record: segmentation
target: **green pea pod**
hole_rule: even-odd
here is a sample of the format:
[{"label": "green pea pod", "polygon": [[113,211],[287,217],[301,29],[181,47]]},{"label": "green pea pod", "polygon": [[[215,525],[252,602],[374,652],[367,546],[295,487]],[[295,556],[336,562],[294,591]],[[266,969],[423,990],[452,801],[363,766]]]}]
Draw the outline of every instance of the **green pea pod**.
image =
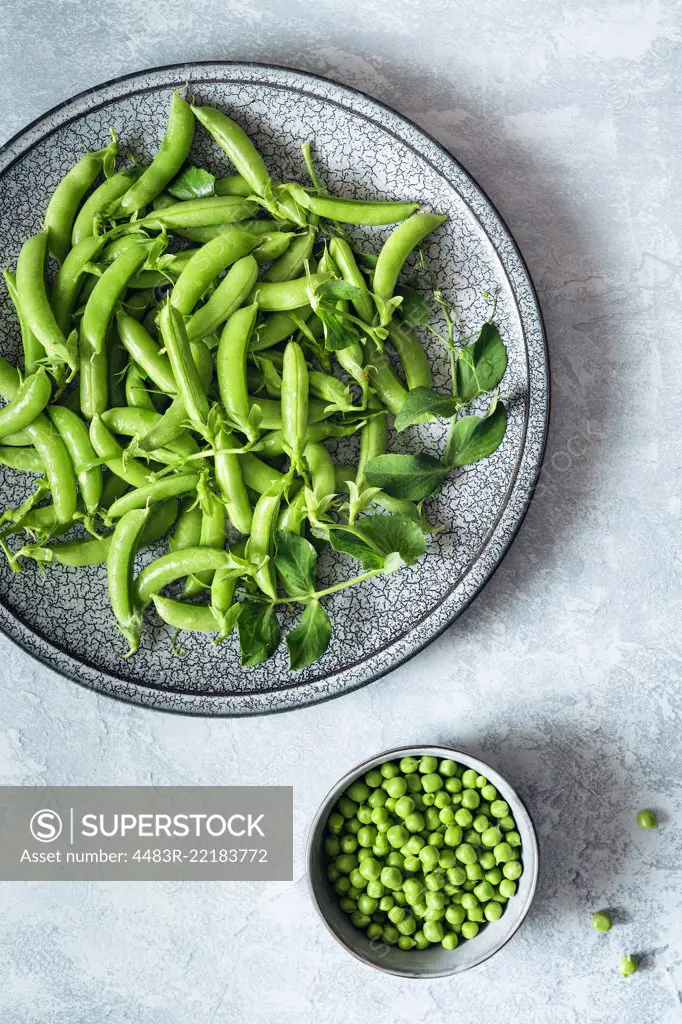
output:
[{"label": "green pea pod", "polygon": [[79,383],[80,405],[83,416],[90,421],[95,415],[103,413],[107,409],[109,386],[108,356],[105,348],[98,354],[94,352],[85,338],[81,335],[79,348],[80,366]]},{"label": "green pea pod", "polygon": [[[220,639],[224,639],[233,629],[240,611],[240,605],[234,602],[235,594],[238,578],[233,571],[226,567],[221,567],[215,571],[211,588],[211,609],[220,631]],[[231,547],[232,554],[240,558],[244,558],[246,542],[241,540]]]},{"label": "green pea pod", "polygon": [[311,258],[317,230],[310,227],[307,231],[297,237],[292,241],[283,255],[273,262],[263,277],[263,281],[274,282],[283,282],[295,278],[304,271],[306,261]]},{"label": "green pea pod", "polygon": [[169,540],[169,551],[179,551],[189,547],[199,546],[200,542],[202,521],[202,511],[198,503],[190,497],[191,504],[186,505],[179,516],[174,534]]},{"label": "green pea pod", "polygon": [[68,451],[78,482],[83,502],[88,513],[93,514],[99,507],[102,495],[102,475],[100,465],[85,468],[98,457],[91,443],[87,426],[76,413],[60,405],[53,405],[49,411],[50,418],[58,431]]},{"label": "green pea pod", "polygon": [[393,231],[384,244],[379,254],[374,274],[373,289],[382,301],[388,301],[393,295],[398,276],[408,256],[423,239],[446,220],[446,216],[427,213],[415,213],[396,228]]},{"label": "green pea pod", "polygon": [[158,503],[172,497],[178,497],[195,491],[199,480],[199,475],[195,473],[180,473],[165,477],[138,487],[134,490],[128,492],[114,502],[107,511],[110,519],[117,519],[131,509],[139,508]]},{"label": "green pea pod", "polygon": [[261,219],[248,218],[243,220],[206,225],[202,227],[184,228],[175,228],[174,233],[188,240],[203,244],[223,234],[231,234],[245,232],[259,236],[263,236],[286,231],[291,226],[286,223],[265,218]]},{"label": "green pea pod", "polygon": [[333,237],[329,244],[329,251],[344,280],[359,290],[360,294],[356,298],[351,300],[358,316],[368,324],[372,323],[374,316],[374,305],[363,274],[358,266],[350,245],[346,240],[338,237]]},{"label": "green pea pod", "polygon": [[383,225],[403,221],[419,208],[418,204],[412,203],[342,199],[324,195],[316,195],[310,194],[300,186],[292,183],[285,186],[298,204],[319,217],[355,225]]},{"label": "green pea pod", "polygon": [[105,236],[96,237],[90,236],[83,239],[74,245],[67,255],[55,279],[50,300],[52,309],[57,323],[65,335],[68,331],[83,275],[88,264],[95,260],[100,253],[105,243]]},{"label": "green pea pod", "polygon": [[252,511],[242,473],[241,456],[221,449],[229,449],[238,447],[235,438],[230,432],[221,430],[217,434],[214,462],[216,481],[224,503],[229,521],[239,533],[247,534],[251,531]]},{"label": "green pea pod", "polygon": [[334,406],[339,410],[346,412],[358,410],[353,403],[352,395],[348,385],[332,375],[312,369],[309,373],[309,387],[311,394]]},{"label": "green pea pod", "polygon": [[270,176],[263,160],[253,143],[240,126],[225,114],[209,106],[198,107],[193,105],[192,109],[195,116],[227,155],[239,174],[248,184],[254,194],[263,195],[270,187]]},{"label": "green pea pod", "polygon": [[362,404],[366,406],[369,377],[367,371],[364,367],[364,352],[361,344],[356,342],[341,350],[337,350],[335,354],[339,364],[360,386],[362,390]]},{"label": "green pea pod", "polygon": [[26,375],[33,373],[37,368],[40,362],[44,358],[45,352],[42,346],[30,328],[22,311],[18,290],[16,284],[16,276],[9,271],[5,269],[3,275],[10,298],[13,304],[19,321],[24,357],[24,371]]},{"label": "green pea pod", "polygon": [[158,321],[163,341],[170,363],[179,396],[189,419],[195,428],[202,434],[206,432],[209,409],[208,399],[195,362],[182,315],[168,301],[162,308]]},{"label": "green pea pod", "polygon": [[296,320],[305,322],[312,316],[312,310],[309,303],[290,312],[284,311],[267,314],[263,320],[256,328],[251,343],[251,350],[255,352],[270,348],[287,339],[298,329],[299,325]]},{"label": "green pea pod", "polygon": [[310,474],[313,492],[318,501],[330,495],[335,493],[335,472],[333,460],[322,443],[309,441],[304,450],[304,455]]},{"label": "green pea pod", "polygon": [[95,415],[91,420],[89,434],[91,443],[98,457],[104,460],[108,469],[135,488],[143,487],[149,482],[150,469],[137,459],[126,457],[124,451],[107,428],[99,415]]},{"label": "green pea pod", "polygon": [[250,412],[246,373],[247,353],[252,332],[255,324],[258,308],[255,303],[239,309],[230,316],[222,332],[217,353],[216,366],[217,377],[220,395],[223,406],[232,424],[245,433],[250,441],[256,440],[258,436],[258,428],[252,426],[249,420]]},{"label": "green pea pod", "polygon": [[71,244],[74,248],[85,239],[95,235],[98,224],[105,211],[113,205],[122,195],[128,191],[141,172],[136,167],[113,174],[94,190],[82,205],[74,222],[71,238]]},{"label": "green pea pod", "polygon": [[44,369],[39,369],[34,373],[23,380],[12,400],[0,410],[0,438],[22,430],[31,424],[47,405],[51,397],[52,390],[49,378]]},{"label": "green pea pod", "polygon": [[304,354],[297,342],[289,341],[285,349],[282,376],[281,408],[282,412],[282,433],[286,449],[294,468],[299,468],[306,441],[308,422],[308,406],[309,374]]},{"label": "green pea pod", "polygon": [[128,642],[129,647],[126,657],[134,653],[139,647],[142,617],[134,602],[134,558],[138,547],[140,535],[149,515],[148,509],[134,509],[121,518],[117,524],[110,544],[107,561],[108,589],[113,612],[118,622],[120,630]]},{"label": "green pea pod", "polygon": [[138,442],[139,447],[144,451],[151,452],[157,449],[168,446],[185,436],[187,432],[188,418],[183,404],[180,398],[176,397],[168,408],[143,436],[141,436]]},{"label": "green pea pod", "polygon": [[368,402],[368,412],[378,413],[368,418],[362,429],[360,437],[360,452],[355,481],[360,491],[364,486],[364,467],[369,460],[385,453],[387,445],[387,415],[380,402],[374,397]]},{"label": "green pea pod", "polygon": [[257,247],[253,249],[253,256],[259,264],[275,261],[284,256],[284,255],[290,247],[292,240],[295,236],[291,233],[287,232],[274,232],[270,234],[262,236]]},{"label": "green pea pod", "polygon": [[168,356],[159,351],[159,346],[149,334],[143,325],[120,309],[116,315],[116,323],[120,339],[126,350],[132,358],[144,371],[157,387],[168,395],[175,395],[178,390]]},{"label": "green pea pod", "polygon": [[148,244],[141,243],[121,253],[98,279],[92,292],[86,303],[81,324],[81,332],[93,351],[98,354],[102,351],[112,318],[116,307],[127,286],[129,280],[146,260],[149,250]]},{"label": "green pea pod", "polygon": [[229,318],[236,310],[240,308],[251,292],[258,275],[258,264],[252,255],[246,255],[234,263],[206,303],[196,311],[187,324],[187,334],[190,340],[200,340],[212,332]]},{"label": "green pea pod", "polygon": [[29,472],[40,473],[44,472],[44,466],[37,452],[31,447],[20,447],[0,446],[0,465],[6,466],[10,468]]},{"label": "green pea pod", "polygon": [[127,404],[132,407],[146,409],[152,411],[156,411],[156,407],[152,395],[147,389],[144,377],[140,369],[137,364],[131,362],[126,375],[125,384],[125,399]]},{"label": "green pea pod", "polygon": [[[116,434],[146,439],[159,430],[164,416],[154,410],[136,407],[113,407],[102,414],[102,420],[109,430]],[[141,448],[159,461],[177,462],[178,458],[183,459],[198,453],[199,449],[195,439],[185,429],[173,438],[165,438],[149,449],[140,444]],[[163,452],[156,449],[166,449],[166,457]],[[173,453],[173,458],[167,458],[169,453]]]},{"label": "green pea pod", "polygon": [[239,174],[233,174],[217,179],[214,184],[214,190],[215,194],[220,196],[231,195],[238,195],[244,197],[250,196],[253,192],[253,190],[249,183]]},{"label": "green pea pod", "polygon": [[249,301],[258,303],[261,310],[268,311],[288,311],[298,309],[309,301],[310,295],[319,285],[331,277],[329,272],[311,274],[309,277],[304,276],[286,282],[259,282],[253,289],[249,297]]},{"label": "green pea pod", "polygon": [[[309,442],[318,442],[330,439],[339,438],[351,435],[361,428],[359,423],[346,424],[337,423],[330,421],[322,421],[317,423],[309,423],[307,437]],[[285,453],[284,441],[281,429],[269,433],[261,438],[256,449],[259,455],[267,459],[275,458]]]},{"label": "green pea pod", "polygon": [[216,571],[222,568],[233,570],[238,576],[241,570],[240,561],[227,550],[199,547],[195,547],[176,552],[168,552],[150,563],[144,568],[135,581],[135,600],[137,608],[141,611],[148,606],[154,595],[177,580],[197,572]]},{"label": "green pea pod", "polygon": [[151,203],[164,189],[180,170],[188,155],[194,137],[194,119],[190,107],[178,92],[174,92],[171,100],[167,128],[161,145],[150,164],[137,180],[116,203],[113,212],[116,217],[129,216]]},{"label": "green pea pod", "polygon": [[240,464],[245,485],[253,491],[259,494],[263,494],[277,489],[282,490],[285,483],[285,476],[262,460],[250,453],[246,453],[240,457]]},{"label": "green pea pod", "polygon": [[219,628],[218,624],[209,605],[198,605],[168,598],[155,594],[151,596],[157,613],[162,620],[176,629],[193,632],[217,632]]},{"label": "green pea pod", "polygon": [[[202,506],[202,522],[200,536],[200,546],[212,548],[224,548],[226,537],[225,507],[212,492],[208,487],[204,487],[200,494]],[[193,574],[187,581],[183,594],[184,599],[195,596],[212,583],[213,571],[209,570],[198,574]]]},{"label": "green pea pod", "polygon": [[389,338],[399,358],[409,390],[420,387],[431,388],[432,384],[432,376],[430,366],[424,348],[414,332],[407,324],[394,322],[389,329]]},{"label": "green pea pod", "polygon": [[118,144],[115,137],[107,147],[97,152],[88,153],[72,167],[56,188],[48,204],[44,221],[44,227],[48,234],[48,244],[49,250],[59,263],[62,263],[71,246],[72,229],[78,206],[102,169],[110,171],[118,151]]},{"label": "green pea pod", "polygon": [[[259,425],[261,430],[279,430],[283,427],[281,405],[280,401],[276,400],[249,396],[250,406],[258,405],[261,415]],[[310,423],[317,423],[330,417],[334,411],[327,403],[317,399],[310,399],[308,405],[308,415]]]},{"label": "green pea pod", "polygon": [[239,259],[249,254],[260,242],[260,237],[246,232],[235,232],[219,235],[192,253],[191,258],[176,281],[171,294],[171,304],[187,317],[218,276]]},{"label": "green pea pod", "polygon": [[372,387],[385,406],[395,415],[399,412],[407,396],[407,391],[395,373],[383,348],[372,336],[367,336],[365,343],[366,370]]},{"label": "green pea pod", "polygon": [[253,218],[259,209],[258,204],[236,196],[218,197],[214,196],[201,199],[186,200],[152,212],[132,226],[155,231],[175,231],[185,229],[200,228],[218,224],[226,224],[238,222]]},{"label": "green pea pod", "polygon": [[103,470],[103,478],[102,495],[100,504],[103,511],[109,510],[110,505],[129,489],[129,485],[119,477],[112,473],[105,467]]},{"label": "green pea pod", "polygon": [[47,248],[48,233],[44,231],[31,237],[23,244],[17,261],[16,282],[20,305],[29,328],[41,344],[48,358],[58,364],[66,364],[74,375],[78,368],[75,335],[67,340],[57,321],[50,305],[46,288],[44,271]]},{"label": "green pea pod", "polygon": [[268,559],[254,575],[254,580],[263,593],[273,601],[277,599],[277,588],[274,561],[274,537],[277,526],[281,502],[281,492],[273,494],[267,493],[261,495],[254,509],[251,534],[247,543],[246,552],[250,561],[257,563]]},{"label": "green pea pod", "polygon": [[277,529],[287,532],[298,534],[302,533],[302,526],[306,519],[308,514],[305,489],[301,489],[281,512],[279,517]]}]

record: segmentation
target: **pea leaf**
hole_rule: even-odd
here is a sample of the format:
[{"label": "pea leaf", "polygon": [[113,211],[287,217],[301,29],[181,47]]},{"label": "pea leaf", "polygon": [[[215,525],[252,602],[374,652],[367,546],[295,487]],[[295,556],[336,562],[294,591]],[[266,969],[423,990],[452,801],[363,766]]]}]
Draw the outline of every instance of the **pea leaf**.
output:
[{"label": "pea leaf", "polygon": [[280,627],[273,607],[259,602],[246,600],[242,604],[242,608],[237,620],[237,624],[241,654],[241,664],[245,667],[253,667],[265,661],[274,651],[280,639]]},{"label": "pea leaf", "polygon": [[340,279],[333,279],[322,282],[317,288],[315,294],[320,297],[331,300],[355,300],[362,296],[362,292],[358,287]]},{"label": "pea leaf", "polygon": [[186,200],[214,196],[215,176],[205,169],[194,166],[189,166],[173,179],[167,189],[172,196],[180,200]]},{"label": "pea leaf", "polygon": [[328,351],[338,351],[344,349],[357,342],[361,342],[361,335],[356,325],[347,319],[343,312],[333,307],[328,307],[320,304],[316,311],[323,324],[324,329],[325,347]]},{"label": "pea leaf", "polygon": [[276,535],[276,549],[275,564],[287,593],[293,597],[308,595],[315,591],[315,577],[317,562],[317,553],[311,543],[303,537],[293,533],[279,530]]},{"label": "pea leaf", "polygon": [[397,514],[390,515],[375,515],[362,517],[355,524],[357,531],[387,555],[397,552],[404,563],[411,566],[424,554],[426,546],[426,538],[419,524],[408,516]]},{"label": "pea leaf", "polygon": [[397,294],[401,296],[403,300],[400,309],[401,319],[411,326],[415,326],[425,324],[431,319],[431,309],[427,298],[415,289],[409,286],[398,286],[396,289]]},{"label": "pea leaf", "polygon": [[462,403],[472,401],[478,394],[492,390],[500,383],[507,367],[507,352],[498,330],[493,324],[486,322],[482,327],[477,338],[470,344],[459,349],[457,362],[455,386],[457,395]]},{"label": "pea leaf", "polygon": [[411,425],[418,422],[424,413],[430,413],[446,418],[451,418],[457,411],[459,404],[457,400],[450,395],[438,393],[427,387],[417,387],[409,392],[402,406],[395,419],[395,427],[399,432]]},{"label": "pea leaf", "polygon": [[311,601],[305,608],[298,626],[287,634],[286,641],[289,652],[290,670],[299,670],[308,666],[321,657],[327,649],[332,633],[332,626],[327,614],[318,601]]},{"label": "pea leaf", "polygon": [[385,563],[385,557],[372,548],[362,537],[357,534],[353,528],[340,527],[329,530],[329,540],[334,550],[348,554],[357,559],[365,570],[382,569]]},{"label": "pea leaf", "polygon": [[414,455],[400,454],[386,454],[378,456],[368,461],[365,468],[365,476],[367,483],[385,490],[392,497],[420,501],[434,492],[444,479],[448,469],[440,461],[424,453]]},{"label": "pea leaf", "polygon": [[506,410],[502,402],[493,402],[485,417],[473,416],[462,417],[454,422],[447,444],[445,457],[449,467],[457,467],[472,464],[489,456],[500,446],[506,430],[507,416]]}]

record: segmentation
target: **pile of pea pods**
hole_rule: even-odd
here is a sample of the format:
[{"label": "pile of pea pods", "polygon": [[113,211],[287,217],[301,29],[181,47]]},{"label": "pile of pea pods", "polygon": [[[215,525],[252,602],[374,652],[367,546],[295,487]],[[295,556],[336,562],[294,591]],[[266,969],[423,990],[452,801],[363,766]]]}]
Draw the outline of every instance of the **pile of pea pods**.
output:
[{"label": "pile of pea pods", "polygon": [[[432,387],[428,360],[396,297],[397,277],[410,254],[445,218],[406,202],[368,202],[328,196],[304,146],[312,186],[274,182],[252,142],[236,122],[216,108],[194,105],[175,92],[162,145],[148,166],[117,170],[118,141],[84,156],[59,183],[46,209],[43,229],[22,245],[15,272],[3,272],[22,332],[23,368],[0,358],[0,464],[41,475],[30,498],[0,518],[0,544],[15,570],[34,562],[79,567],[106,563],[112,609],[122,637],[122,656],[139,649],[144,611],[153,604],[159,616],[175,628],[210,633],[220,642],[237,627],[244,666],[256,665],[272,653],[280,639],[277,605],[302,605],[301,623],[287,636],[291,668],[303,668],[323,654],[332,630],[320,600],[339,588],[397,568],[395,551],[409,564],[423,554],[426,531],[416,502],[370,483],[366,466],[386,452],[388,414],[399,414],[410,390]],[[330,544],[360,560],[363,571],[343,584],[316,590],[315,571],[320,547]],[[231,161],[236,173],[219,179],[187,162],[197,126],[206,130]],[[341,225],[385,225],[397,223],[376,256],[361,252]],[[358,431],[360,440],[358,465],[335,465],[329,446]],[[168,550],[135,574],[136,552],[168,536]],[[375,521],[390,514],[401,537],[386,551]],[[358,518],[372,504],[382,512]],[[160,593],[173,584],[175,598]]]}]

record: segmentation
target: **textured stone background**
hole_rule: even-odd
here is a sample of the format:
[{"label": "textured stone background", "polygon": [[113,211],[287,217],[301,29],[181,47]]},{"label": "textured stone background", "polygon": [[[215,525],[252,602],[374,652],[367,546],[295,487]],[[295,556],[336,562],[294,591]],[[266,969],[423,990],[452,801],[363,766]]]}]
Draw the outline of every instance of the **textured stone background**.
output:
[{"label": "textured stone background", "polygon": [[[10,784],[216,784],[276,781],[295,785],[296,866],[294,884],[240,885],[45,884],[0,886],[0,1018],[4,1024],[170,1024],[419,1022],[507,1020],[513,1024],[672,1024],[682,1016],[680,768],[680,439],[680,85],[682,78],[681,4],[675,0],[541,4],[436,0],[286,0],[109,1],[106,5],[44,0],[4,0],[0,29],[0,130],[4,138],[70,94],[125,72],[175,61],[227,57],[276,62],[323,73],[387,101],[434,133],[484,185],[515,233],[538,287],[547,323],[553,367],[553,420],[541,485],[520,536],[496,577],[456,626],[419,658],[377,684],[327,705],[268,719],[209,721],[168,717],[100,699],[47,672],[4,640],[0,644],[0,782]],[[385,746],[421,741],[453,741],[494,762],[525,795],[538,824],[544,858],[538,896],[524,929],[492,962],[456,980],[419,985],[385,977],[358,966],[322,931],[305,892],[302,857],[306,827],[323,793],[348,766]],[[601,906],[612,907],[617,924],[606,937],[593,933],[588,914]],[[657,810],[664,825],[654,834],[638,831],[633,812],[646,804]],[[615,968],[623,952],[646,954],[645,970],[621,980]]]}]

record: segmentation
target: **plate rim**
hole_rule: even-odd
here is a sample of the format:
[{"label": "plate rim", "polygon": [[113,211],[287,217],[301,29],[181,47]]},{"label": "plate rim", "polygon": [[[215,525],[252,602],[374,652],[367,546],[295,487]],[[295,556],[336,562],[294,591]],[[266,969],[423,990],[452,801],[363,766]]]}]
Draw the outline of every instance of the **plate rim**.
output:
[{"label": "plate rim", "polygon": [[[75,93],[44,111],[16,132],[0,146],[0,161],[34,130],[64,109],[96,93],[150,76],[196,68],[238,68],[295,75],[353,95],[373,105],[406,124],[456,166],[479,193],[499,223],[524,273],[529,293],[534,305],[547,375],[541,423],[542,435],[535,466],[516,514],[517,518],[492,567],[468,597],[422,640],[412,641],[409,650],[393,657],[390,664],[373,669],[367,676],[331,693],[307,694],[304,699],[296,700],[296,689],[318,684],[320,679],[251,693],[190,693],[127,679],[76,656],[39,633],[0,599],[0,633],[44,666],[87,690],[130,705],[169,714],[211,718],[236,718],[283,713],[320,704],[353,692],[389,674],[419,654],[444,633],[467,609],[493,577],[506,557],[528,513],[544,463],[551,413],[551,370],[546,327],[538,295],[526,261],[508,224],[486,191],[461,161],[427,130],[389,104],[358,88],[317,73],[277,63],[246,60],[208,59],[172,63],[145,68],[108,79]],[[77,675],[78,669],[99,673],[103,679],[133,689],[132,693],[101,686]],[[515,485],[513,480],[507,497],[470,570],[493,539],[495,529],[508,506]],[[265,707],[257,700],[267,694],[291,694],[289,703]],[[3,174],[50,133],[29,143],[0,169]],[[35,640],[68,662],[68,667],[50,660],[49,655],[31,647],[30,640]],[[182,708],[158,704],[159,695],[164,693],[181,699],[186,703]],[[464,196],[459,195],[484,232],[488,233]],[[82,111],[61,123],[55,131],[83,116]],[[490,240],[504,273],[508,278],[508,269]],[[251,699],[257,701],[259,706],[240,706]],[[370,655],[389,648],[397,641],[392,641]],[[522,447],[517,464],[517,473],[524,454]],[[435,608],[421,619],[420,624],[435,612]]]}]

